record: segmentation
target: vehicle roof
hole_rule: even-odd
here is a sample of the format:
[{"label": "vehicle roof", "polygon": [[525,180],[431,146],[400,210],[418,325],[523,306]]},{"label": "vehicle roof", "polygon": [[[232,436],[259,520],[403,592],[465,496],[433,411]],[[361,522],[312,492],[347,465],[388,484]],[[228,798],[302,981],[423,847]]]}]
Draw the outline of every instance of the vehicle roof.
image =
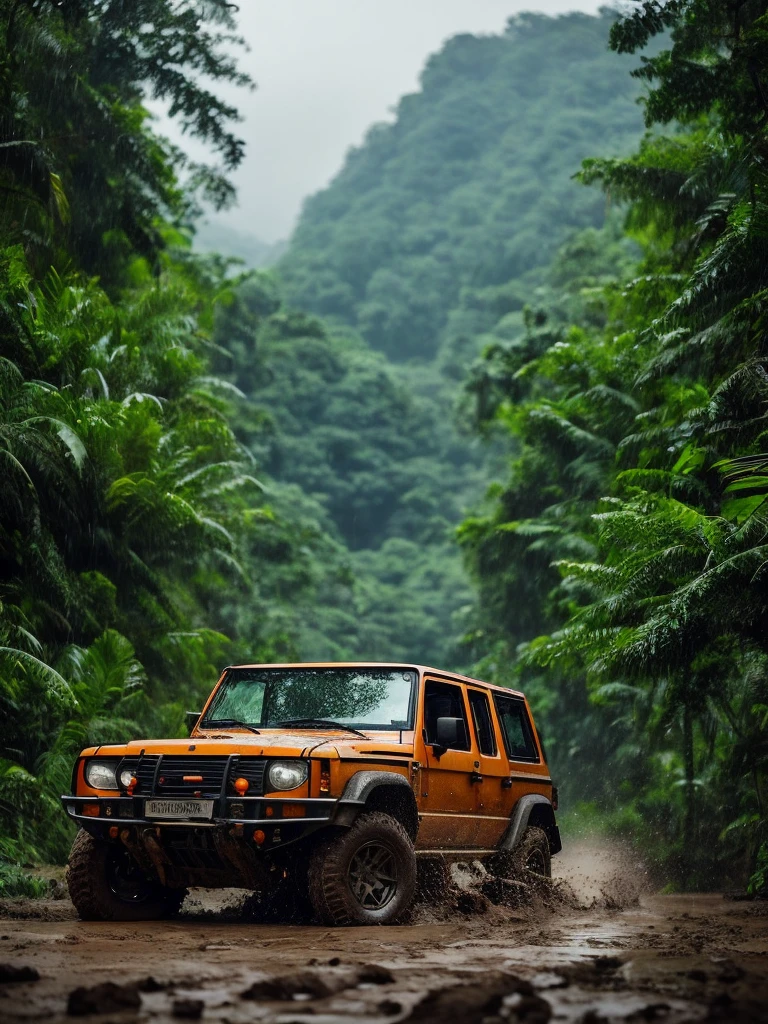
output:
[{"label": "vehicle roof", "polygon": [[524,698],[522,691],[496,685],[464,675],[460,673],[424,665],[402,662],[369,662],[305,662],[242,664],[228,666],[228,668],[249,669],[330,668],[357,668],[412,669],[420,673],[446,677],[485,688],[505,694],[511,694]]}]

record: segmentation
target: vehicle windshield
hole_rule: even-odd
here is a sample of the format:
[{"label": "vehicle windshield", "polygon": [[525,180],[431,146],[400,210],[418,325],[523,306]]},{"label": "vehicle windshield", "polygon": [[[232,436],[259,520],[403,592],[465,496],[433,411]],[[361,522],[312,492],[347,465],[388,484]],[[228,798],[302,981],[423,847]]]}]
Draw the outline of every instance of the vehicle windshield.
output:
[{"label": "vehicle windshield", "polygon": [[376,730],[406,729],[412,726],[412,711],[417,673],[414,669],[344,668],[239,668],[229,670],[214,697],[201,724],[204,729],[213,725],[243,723],[253,727],[274,728],[286,723],[304,719],[310,727],[313,720],[331,722],[357,729]]}]

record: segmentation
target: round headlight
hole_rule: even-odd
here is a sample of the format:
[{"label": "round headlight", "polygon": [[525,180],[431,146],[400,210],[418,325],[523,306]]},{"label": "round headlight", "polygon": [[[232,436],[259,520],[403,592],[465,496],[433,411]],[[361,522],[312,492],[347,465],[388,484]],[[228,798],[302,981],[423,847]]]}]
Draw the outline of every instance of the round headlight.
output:
[{"label": "round headlight", "polygon": [[133,772],[129,769],[123,769],[120,773],[119,780],[121,786],[125,789],[129,788],[134,777]]},{"label": "round headlight", "polygon": [[308,776],[307,763],[300,761],[276,761],[271,764],[268,774],[270,788],[276,790],[290,790],[301,786],[306,780]]},{"label": "round headlight", "polygon": [[117,784],[115,771],[116,765],[104,762],[92,761],[86,766],[85,773],[86,782],[93,788],[103,790],[116,790],[119,788]]}]

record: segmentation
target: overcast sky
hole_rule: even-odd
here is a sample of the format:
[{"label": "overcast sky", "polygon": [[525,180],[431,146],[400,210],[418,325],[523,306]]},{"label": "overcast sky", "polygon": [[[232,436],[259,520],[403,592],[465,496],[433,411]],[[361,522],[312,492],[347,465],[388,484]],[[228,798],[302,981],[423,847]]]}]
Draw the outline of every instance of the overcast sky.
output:
[{"label": "overcast sky", "polygon": [[234,227],[270,242],[289,236],[304,198],[325,185],[340,167],[348,148],[361,142],[369,125],[388,118],[399,97],[418,88],[418,77],[427,57],[451,36],[461,32],[500,33],[510,15],[523,10],[536,10],[552,14],[574,10],[595,12],[602,3],[583,0],[381,0],[240,0],[239,26],[251,49],[240,61],[259,85],[254,93],[239,91],[233,96],[245,119],[238,129],[247,142],[247,155],[235,178],[240,206],[219,216]]}]

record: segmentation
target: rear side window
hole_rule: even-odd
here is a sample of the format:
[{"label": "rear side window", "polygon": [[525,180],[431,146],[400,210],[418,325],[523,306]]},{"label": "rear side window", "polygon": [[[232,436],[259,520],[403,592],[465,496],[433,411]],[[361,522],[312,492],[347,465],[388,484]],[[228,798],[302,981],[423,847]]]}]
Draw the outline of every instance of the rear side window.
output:
[{"label": "rear side window", "polygon": [[448,717],[460,719],[463,724],[464,742],[460,741],[455,749],[470,750],[469,733],[465,707],[461,689],[455,685],[429,680],[425,684],[424,713],[424,721],[428,745],[437,741],[437,718]]},{"label": "rear side window", "polygon": [[502,730],[509,759],[519,761],[539,761],[531,726],[524,702],[516,698],[509,698],[494,693],[494,699]]},{"label": "rear side window", "polygon": [[477,690],[468,689],[468,695],[480,753],[489,756],[496,756],[497,750],[487,694]]}]

